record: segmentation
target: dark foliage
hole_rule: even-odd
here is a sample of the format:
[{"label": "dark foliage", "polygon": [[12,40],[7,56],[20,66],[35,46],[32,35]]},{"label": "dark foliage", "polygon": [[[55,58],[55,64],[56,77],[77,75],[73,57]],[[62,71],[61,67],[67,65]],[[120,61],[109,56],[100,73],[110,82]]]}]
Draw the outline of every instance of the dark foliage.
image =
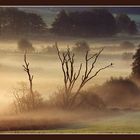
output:
[{"label": "dark foliage", "polygon": [[75,45],[75,47],[71,50],[75,53],[77,53],[80,54],[78,53],[82,54],[88,52],[86,51],[90,51],[90,48],[87,42],[85,41],[78,41],[80,42],[76,42]]},{"label": "dark foliage", "polygon": [[132,76],[133,78],[138,80],[139,78],[140,80],[140,45],[139,45],[137,50],[133,57],[134,62],[132,64]]},{"label": "dark foliage", "polygon": [[103,98],[101,98],[96,94],[92,91],[82,91],[80,98],[79,96],[79,100],[80,100],[78,105],[76,106],[80,108],[92,109],[97,110],[101,110],[106,109],[106,105],[102,99]]},{"label": "dark foliage", "polygon": [[[80,94],[80,96],[76,99],[75,104],[75,108],[73,109],[85,109],[100,110],[106,109],[106,105],[102,99],[103,98],[101,98],[96,94],[92,91],[81,91]],[[64,98],[62,98],[66,95],[65,94],[63,89],[59,89],[58,92],[55,93],[51,96],[50,97],[48,101],[47,102],[47,106],[51,107],[52,108],[56,108],[63,109],[61,108],[65,109],[65,107]]]},{"label": "dark foliage", "polygon": [[18,46],[19,51],[23,52],[27,51],[25,52],[34,52],[35,51],[34,47],[33,47],[31,42],[29,40],[25,39],[21,39],[20,41],[19,39]]},{"label": "dark foliage", "polygon": [[3,34],[10,35],[21,35],[35,33],[43,33],[47,28],[46,24],[40,16],[34,13],[27,13],[16,8],[5,8],[1,7],[0,10],[0,31],[2,36]]},{"label": "dark foliage", "polygon": [[124,49],[134,49],[135,47],[135,46],[132,42],[128,41],[123,41],[120,45],[121,48]]},{"label": "dark foliage", "polygon": [[59,34],[63,35],[86,36],[108,36],[112,35],[116,33],[116,23],[115,19],[111,13],[106,10],[102,9],[95,9],[91,11],[73,12],[67,13],[63,10],[58,14],[56,19],[55,20],[52,25],[52,31]]},{"label": "dark foliage", "polygon": [[45,53],[44,54],[46,53],[51,54],[56,54],[56,49],[55,45],[49,45],[51,46],[47,46],[45,47],[43,46],[41,50],[41,53]]},{"label": "dark foliage", "polygon": [[137,27],[135,23],[136,22],[132,20],[125,14],[119,14],[116,16],[116,20],[118,31],[119,32],[131,34],[136,34],[137,32]]},{"label": "dark foliage", "polygon": [[101,97],[108,107],[113,108],[111,107],[126,108],[131,108],[135,109],[135,107],[140,107],[139,101],[140,97],[140,91],[138,87],[134,82],[129,79],[117,78],[111,78],[111,79],[103,84],[104,85],[99,86],[94,89],[95,93]]}]

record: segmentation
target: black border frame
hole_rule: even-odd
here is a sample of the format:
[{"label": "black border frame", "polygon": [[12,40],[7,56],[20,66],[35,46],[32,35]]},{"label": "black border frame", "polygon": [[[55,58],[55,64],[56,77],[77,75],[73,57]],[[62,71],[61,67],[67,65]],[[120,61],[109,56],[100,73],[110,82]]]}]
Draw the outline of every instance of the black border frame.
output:
[{"label": "black border frame", "polygon": [[0,0],[0,5],[140,5],[140,1],[138,0]]},{"label": "black border frame", "polygon": [[138,140],[140,139],[140,135],[136,134],[137,135],[132,134],[128,135],[127,133],[127,135],[123,134],[106,134],[108,135],[102,134],[67,134],[69,135],[65,134],[13,134],[9,135],[8,133],[8,135],[4,134],[5,135],[0,135],[0,138],[6,140],[10,140],[12,139],[17,140],[15,139],[22,140],[28,139],[31,140],[53,140],[53,139],[57,140],[61,139],[59,140],[76,140],[74,139],[79,140],[97,140],[95,139],[100,140],[105,140],[103,139],[108,140]]}]

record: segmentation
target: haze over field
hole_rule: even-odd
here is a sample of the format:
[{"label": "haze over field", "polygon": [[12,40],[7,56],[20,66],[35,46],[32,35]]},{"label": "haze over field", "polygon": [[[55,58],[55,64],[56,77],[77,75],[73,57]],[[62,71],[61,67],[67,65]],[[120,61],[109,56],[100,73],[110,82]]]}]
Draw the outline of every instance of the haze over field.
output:
[{"label": "haze over field", "polygon": [[[100,75],[90,82],[88,86],[84,87],[86,88],[90,86],[93,86],[97,84],[101,85],[103,83],[111,77],[121,77],[119,76],[125,77],[129,76],[131,73],[131,65],[133,60],[132,59],[130,55],[127,59],[122,56],[125,52],[129,53],[133,53],[135,52],[135,48],[130,49],[126,51],[125,49],[119,47],[121,41],[104,41],[104,43],[102,43],[98,40],[97,42],[90,40],[89,39],[89,44],[91,48],[91,52],[96,52],[101,48],[105,48],[103,52],[98,61],[97,68],[98,68],[111,62],[113,62],[114,66],[100,73]],[[57,56],[55,52],[52,56],[52,54],[46,53],[48,54],[29,54],[28,56],[31,63],[32,68],[31,69],[34,76],[34,87],[37,91],[38,89],[42,95],[46,98],[50,95],[57,90],[58,87],[63,86],[63,73],[61,72],[61,68],[60,63]],[[8,103],[9,103],[10,98],[11,100],[13,99],[8,97],[11,96],[9,92],[11,91],[13,87],[15,87],[17,83],[22,81],[27,82],[27,78],[24,72],[22,67],[23,61],[23,54],[19,53],[10,53],[12,52],[2,53],[1,51],[0,60],[0,68],[1,74],[0,72],[1,79],[2,79],[0,83],[1,86],[0,91],[1,89],[2,102],[0,103],[1,108]],[[17,45],[16,40],[15,42],[9,43],[1,43],[0,45],[3,50],[13,51],[13,52],[17,50]],[[42,46],[47,46],[55,44],[53,42],[49,43],[45,42],[35,42],[35,44],[33,40],[33,45],[36,49],[36,50],[40,51]],[[61,49],[64,50],[66,49],[68,44],[71,48],[75,46],[74,45],[73,41],[69,40],[71,41],[64,42],[58,41],[58,43]],[[79,62],[79,58],[76,59],[76,62],[75,66],[79,66],[80,62],[84,61],[84,60],[85,59],[80,56],[80,60]],[[136,45],[137,46],[138,41],[132,40]],[[9,98],[9,100],[6,99]]]},{"label": "haze over field", "polygon": [[[93,133],[97,132],[101,133],[105,132],[109,133],[120,132],[140,132],[139,118],[140,114],[140,45],[140,7],[64,7],[54,6],[42,7],[25,7],[0,7],[0,132],[29,132],[33,133],[37,131],[45,133],[59,132],[66,133],[66,132],[73,133]],[[132,125],[132,130],[130,125]]]}]

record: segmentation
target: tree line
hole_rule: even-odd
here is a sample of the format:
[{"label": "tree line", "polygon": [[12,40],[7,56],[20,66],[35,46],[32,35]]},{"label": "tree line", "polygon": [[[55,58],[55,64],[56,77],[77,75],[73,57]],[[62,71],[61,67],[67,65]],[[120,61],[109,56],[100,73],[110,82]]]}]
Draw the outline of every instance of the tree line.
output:
[{"label": "tree line", "polygon": [[137,26],[135,22],[128,17],[128,15],[124,14],[119,14],[115,16],[110,12],[106,9],[95,9],[88,11],[80,11],[68,12],[64,10],[61,10],[57,15],[55,19],[50,28],[47,27],[47,24],[41,16],[35,13],[31,13],[20,10],[17,8],[9,8],[1,7],[0,10],[0,35],[12,35],[37,34],[41,35],[44,33],[50,32],[61,35],[76,36],[110,36],[119,33],[136,34],[137,32]]},{"label": "tree line", "polygon": [[133,34],[137,33],[137,27],[135,21],[131,20],[126,14],[119,14],[115,16],[107,10],[105,9],[94,9],[90,11],[86,11],[78,12],[79,11],[69,13],[64,10],[61,11],[57,16],[55,20],[52,25],[52,31],[56,33],[65,35],[84,36],[109,36],[114,35],[117,33],[122,33]]},{"label": "tree line", "polygon": [[0,10],[0,34],[2,35],[4,34],[13,35],[11,36],[16,35],[22,34],[22,35],[26,34],[35,33],[42,33],[46,31],[47,30],[47,26],[46,24],[40,15],[33,13],[29,13],[22,11],[17,8],[5,8],[1,7]]}]

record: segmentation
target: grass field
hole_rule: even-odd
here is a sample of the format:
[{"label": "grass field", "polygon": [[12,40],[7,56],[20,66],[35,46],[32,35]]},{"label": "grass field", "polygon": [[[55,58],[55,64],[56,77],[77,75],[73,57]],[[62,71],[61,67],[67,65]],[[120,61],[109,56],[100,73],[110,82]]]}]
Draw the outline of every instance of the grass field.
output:
[{"label": "grass field", "polygon": [[71,125],[71,126],[59,128],[51,130],[31,130],[7,131],[1,131],[1,133],[140,133],[140,112],[133,112],[129,113],[122,114],[119,116],[107,117],[103,119],[100,119],[96,121],[92,121],[92,119],[88,120],[84,120],[80,125],[75,123],[76,124]]}]

